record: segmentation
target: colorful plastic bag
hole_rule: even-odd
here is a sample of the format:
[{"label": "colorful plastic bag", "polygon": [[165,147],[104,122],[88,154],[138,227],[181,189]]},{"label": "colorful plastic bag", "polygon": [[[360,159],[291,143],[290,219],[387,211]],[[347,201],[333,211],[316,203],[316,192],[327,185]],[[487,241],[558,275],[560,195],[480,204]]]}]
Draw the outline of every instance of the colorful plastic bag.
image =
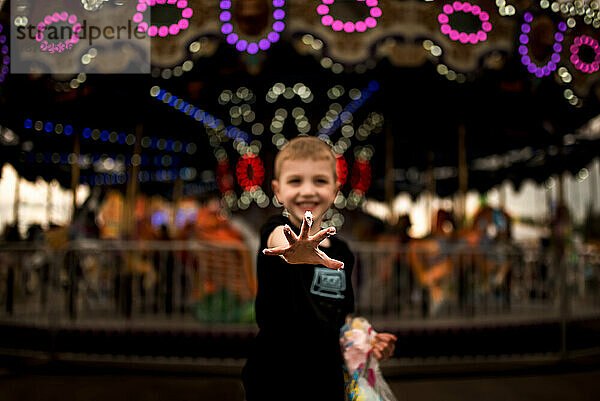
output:
[{"label": "colorful plastic bag", "polygon": [[371,351],[372,345],[374,344],[376,332],[372,328],[371,324],[365,319],[358,316],[347,321],[340,331],[340,342],[342,349],[345,364],[344,369],[344,373],[346,397],[350,401],[396,401],[396,399],[380,371],[378,362],[375,356]]}]

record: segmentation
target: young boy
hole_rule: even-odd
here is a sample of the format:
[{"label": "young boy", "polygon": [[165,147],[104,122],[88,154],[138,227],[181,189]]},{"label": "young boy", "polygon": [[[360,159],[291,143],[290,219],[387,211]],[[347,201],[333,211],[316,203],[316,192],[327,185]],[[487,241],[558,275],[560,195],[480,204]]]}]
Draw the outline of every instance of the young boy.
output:
[{"label": "young boy", "polygon": [[[256,301],[256,317],[259,329],[254,348],[243,371],[243,378],[247,401],[283,400],[344,401],[343,361],[339,343],[339,332],[345,321],[345,317],[355,309],[351,279],[354,257],[345,242],[332,236],[335,232],[334,228],[319,230],[325,213],[333,202],[339,189],[336,180],[336,159],[329,146],[315,137],[299,137],[292,140],[275,158],[273,189],[278,200],[284,205],[290,217],[276,216],[269,219],[260,231],[261,246],[257,262],[258,290]],[[372,350],[379,359],[389,358],[393,353],[395,338],[392,334],[379,334]],[[312,225],[305,217],[307,210],[312,213]]]}]

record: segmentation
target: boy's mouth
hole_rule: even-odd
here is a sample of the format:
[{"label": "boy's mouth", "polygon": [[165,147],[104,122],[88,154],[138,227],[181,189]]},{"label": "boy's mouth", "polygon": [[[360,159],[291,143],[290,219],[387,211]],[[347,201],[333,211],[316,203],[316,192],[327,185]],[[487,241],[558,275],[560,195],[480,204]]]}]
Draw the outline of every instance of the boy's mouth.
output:
[{"label": "boy's mouth", "polygon": [[310,211],[311,211],[319,204],[315,202],[301,202],[296,204],[299,209],[303,210],[303,212]]}]

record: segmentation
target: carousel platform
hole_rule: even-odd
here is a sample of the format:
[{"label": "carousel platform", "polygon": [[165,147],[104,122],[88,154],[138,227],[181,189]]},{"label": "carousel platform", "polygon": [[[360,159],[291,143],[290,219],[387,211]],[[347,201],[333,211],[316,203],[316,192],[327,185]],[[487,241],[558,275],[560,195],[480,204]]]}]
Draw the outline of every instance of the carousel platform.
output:
[{"label": "carousel platform", "polygon": [[[55,363],[62,363],[72,366],[149,371],[194,372],[231,376],[239,375],[257,328],[250,324],[201,324],[192,320],[156,319],[137,319],[133,320],[101,319],[69,321],[36,321],[32,318],[0,320],[0,359],[5,367],[14,367]],[[431,374],[448,372],[505,371],[553,366],[588,358],[600,358],[600,314],[589,314],[563,321],[555,317],[525,316],[501,318],[465,318],[373,322],[380,331],[392,332],[399,337],[394,357],[383,365],[386,375],[397,376]]]}]

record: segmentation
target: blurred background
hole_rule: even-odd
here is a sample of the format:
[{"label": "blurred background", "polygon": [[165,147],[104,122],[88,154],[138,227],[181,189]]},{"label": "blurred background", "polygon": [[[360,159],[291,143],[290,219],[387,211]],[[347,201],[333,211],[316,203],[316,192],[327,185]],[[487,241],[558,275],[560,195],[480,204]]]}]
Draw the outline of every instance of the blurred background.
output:
[{"label": "blurred background", "polygon": [[258,229],[269,215],[283,213],[271,190],[273,156],[297,135],[316,135],[334,148],[341,190],[323,225],[335,226],[357,256],[353,279],[357,313],[371,320],[376,330],[398,335],[395,356],[381,366],[399,400],[520,400],[597,399],[600,347],[600,3],[596,0],[481,0],[470,2],[399,0],[64,0],[58,1],[0,0],[0,377],[1,399],[205,399],[244,400],[239,376],[254,335],[255,257],[258,247]]}]

